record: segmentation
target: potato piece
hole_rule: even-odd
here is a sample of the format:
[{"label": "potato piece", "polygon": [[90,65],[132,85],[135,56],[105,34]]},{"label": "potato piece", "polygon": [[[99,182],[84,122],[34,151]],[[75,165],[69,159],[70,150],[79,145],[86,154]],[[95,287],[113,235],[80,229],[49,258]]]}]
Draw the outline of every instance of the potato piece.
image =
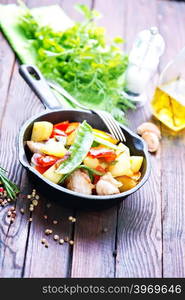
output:
[{"label": "potato piece", "polygon": [[134,173],[131,178],[136,181],[138,181],[139,180],[141,176],[141,172],[136,172],[138,173]]},{"label": "potato piece", "polygon": [[131,169],[133,172],[134,173],[140,172],[139,171],[142,165],[143,161],[143,157],[141,156],[131,156],[130,159],[131,165]]},{"label": "potato piece", "polygon": [[125,175],[128,176],[132,176],[133,174],[132,170],[131,169],[130,157],[128,157],[128,153],[124,152],[118,156],[116,160],[118,161],[113,165],[109,166],[109,170],[111,173],[113,177],[121,176]]},{"label": "potato piece", "polygon": [[127,176],[123,176],[115,178],[122,183],[122,186],[119,188],[120,192],[124,192],[133,188],[137,185],[137,182],[131,178]]},{"label": "potato piece", "polygon": [[74,131],[69,135],[67,137],[66,145],[71,146],[74,142],[76,135],[77,131],[76,130]]},{"label": "potato piece", "polygon": [[54,164],[53,166],[51,166],[48,170],[43,173],[43,176],[54,183],[57,183],[61,180],[62,176],[62,175],[55,172],[56,168]]},{"label": "potato piece", "polygon": [[118,155],[124,152],[127,153],[128,156],[130,156],[130,151],[128,147],[122,143],[119,143],[117,147],[116,154]]},{"label": "potato piece", "polygon": [[97,158],[93,158],[88,156],[84,159],[83,163],[85,163],[83,164],[90,168],[95,169],[99,164],[100,166],[99,161]]},{"label": "potato piece", "polygon": [[54,156],[59,157],[63,157],[66,153],[67,151],[62,142],[58,142],[54,140],[53,140],[51,141],[50,141],[44,144],[42,148],[41,147],[41,152],[45,154]]},{"label": "potato piece", "polygon": [[35,142],[39,142],[47,140],[50,138],[53,128],[53,124],[49,122],[45,121],[42,121],[38,122],[34,122],[32,132],[31,140]]}]

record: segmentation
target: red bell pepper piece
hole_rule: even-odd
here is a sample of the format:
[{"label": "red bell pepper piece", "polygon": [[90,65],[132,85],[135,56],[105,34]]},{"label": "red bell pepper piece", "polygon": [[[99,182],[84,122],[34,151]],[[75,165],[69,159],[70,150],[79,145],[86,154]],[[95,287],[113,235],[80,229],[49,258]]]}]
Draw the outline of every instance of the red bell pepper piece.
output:
[{"label": "red bell pepper piece", "polygon": [[79,126],[79,122],[73,122],[69,123],[68,129],[67,127],[65,134],[66,133],[68,135],[69,135],[76,130]]},{"label": "red bell pepper piece", "polygon": [[46,156],[44,155],[42,155],[37,158],[37,162],[38,166],[46,168],[45,167],[51,166],[57,162],[58,158],[53,156],[46,155]]},{"label": "red bell pepper piece", "polygon": [[46,172],[49,168],[51,166],[47,167],[35,166],[35,168],[38,172],[42,174]]},{"label": "red bell pepper piece", "polygon": [[115,160],[117,155],[116,154],[114,150],[106,148],[100,147],[95,147],[91,148],[88,154],[89,155],[94,158],[102,158],[107,162],[111,162]]},{"label": "red bell pepper piece", "polygon": [[98,165],[95,169],[100,172],[102,173],[106,173],[106,170],[100,165]]},{"label": "red bell pepper piece", "polygon": [[65,132],[59,129],[55,128],[54,127],[51,135],[51,139],[52,138],[55,136],[62,136],[66,137],[67,136]]},{"label": "red bell pepper piece", "polygon": [[53,126],[55,127],[53,128],[58,129],[65,132],[69,126],[70,122],[69,124],[69,121],[63,121],[65,122],[58,123]]},{"label": "red bell pepper piece", "polygon": [[69,121],[63,121],[65,122],[58,123],[53,126],[53,130],[51,136],[51,138],[57,135],[60,136],[66,136],[66,133],[65,132],[69,126],[70,122],[69,124]]}]

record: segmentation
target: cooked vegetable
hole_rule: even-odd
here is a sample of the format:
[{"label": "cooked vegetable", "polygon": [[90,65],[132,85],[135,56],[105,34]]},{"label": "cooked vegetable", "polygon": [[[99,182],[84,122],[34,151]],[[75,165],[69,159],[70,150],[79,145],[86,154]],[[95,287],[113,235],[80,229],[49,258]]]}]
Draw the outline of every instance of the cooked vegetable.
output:
[{"label": "cooked vegetable", "polygon": [[67,151],[62,142],[58,142],[53,139],[50,139],[49,142],[45,143],[41,149],[41,152],[45,154],[52,155],[50,156],[63,157],[66,153]]},{"label": "cooked vegetable", "polygon": [[80,124],[79,122],[74,122],[70,123],[70,124],[67,130],[66,129],[67,139],[67,145],[70,146],[72,145],[74,141],[76,136],[77,130]]},{"label": "cooked vegetable", "polygon": [[110,165],[109,168],[109,170],[113,176],[113,177],[124,176],[122,175],[132,176],[133,172],[132,173],[130,159],[128,157],[127,153],[123,152],[123,153],[119,155],[116,159],[116,163],[114,165]]},{"label": "cooked vegetable", "polygon": [[95,169],[99,164],[99,160],[97,158],[93,158],[89,156],[87,156],[86,158],[85,156],[84,162],[83,160],[84,165],[90,168]]},{"label": "cooked vegetable", "polygon": [[107,162],[111,162],[115,160],[117,156],[114,150],[110,149],[100,146],[96,147],[91,148],[88,154],[90,156],[93,158],[101,158],[105,160]]},{"label": "cooked vegetable", "polygon": [[47,155],[46,156],[42,155],[41,154],[38,158],[37,156],[37,164],[42,167],[46,167],[51,166],[57,162],[58,158],[56,157],[51,156]]},{"label": "cooked vegetable", "polygon": [[35,142],[41,142],[49,139],[52,133],[53,128],[53,124],[49,122],[45,121],[41,121],[37,122],[34,122],[32,132],[31,140]]},{"label": "cooked vegetable", "polygon": [[69,189],[77,192],[86,194],[111,195],[126,191],[136,186],[141,176],[140,169],[144,160],[142,156],[130,156],[130,151],[128,147],[122,143],[117,144],[117,141],[107,133],[96,129],[92,129],[90,125],[85,121],[83,123],[64,121],[53,126],[52,134],[48,140],[41,142],[27,141],[27,144],[32,152],[34,153],[31,159],[31,165],[41,174],[51,182],[65,186]]},{"label": "cooked vegetable", "polygon": [[94,141],[98,143],[99,144],[101,144],[111,149],[117,150],[117,146],[116,145],[112,143],[107,140],[106,140],[99,136],[94,136]]},{"label": "cooked vegetable", "polygon": [[80,124],[79,122],[73,122],[71,123],[70,123],[66,131],[66,134],[69,135],[73,132],[77,130]]},{"label": "cooked vegetable", "polygon": [[77,134],[75,138],[74,144],[70,147],[69,152],[70,152],[70,156],[67,160],[62,163],[56,171],[59,174],[65,174],[70,173],[78,167],[82,162],[88,153],[93,142],[93,135],[91,126],[85,121],[78,127]]},{"label": "cooked vegetable", "polygon": [[48,26],[42,26],[32,15],[31,10],[25,9],[25,13],[20,17],[20,21],[17,25],[24,35],[35,54],[35,58],[38,66],[41,70],[45,77],[58,82],[79,101],[91,108],[106,110],[110,112],[118,121],[124,122],[124,111],[130,108],[134,108],[134,105],[121,94],[124,84],[124,75],[128,62],[128,58],[117,45],[124,41],[120,38],[115,38],[112,43],[106,44],[105,31],[103,27],[97,27],[94,21],[99,14],[95,11],[91,11],[85,5],[79,5],[77,9],[84,13],[86,20],[82,23],[76,23],[70,28],[63,32],[56,32]]},{"label": "cooked vegetable", "polygon": [[58,123],[53,126],[54,129],[56,129],[60,130],[64,132],[66,132],[68,128],[70,125],[69,121],[63,121],[65,122]]},{"label": "cooked vegetable", "polygon": [[116,154],[118,155],[124,152],[129,156],[130,156],[130,151],[128,147],[122,143],[119,143],[116,150]]},{"label": "cooked vegetable", "polygon": [[61,174],[56,173],[56,165],[53,165],[53,166],[48,169],[48,170],[43,173],[43,176],[49,180],[54,183],[59,183],[59,180],[60,182],[62,176],[61,175]]},{"label": "cooked vegetable", "polygon": [[65,121],[54,125],[53,127],[53,131],[52,132],[51,137],[61,136],[65,137],[68,135],[64,132],[66,131],[68,126],[69,126],[69,121]]},{"label": "cooked vegetable", "polygon": [[109,142],[113,144],[117,144],[118,142],[119,141],[114,138],[109,134],[103,131],[97,129],[93,129],[93,134],[97,137],[99,137],[103,139],[108,141]]},{"label": "cooked vegetable", "polygon": [[131,166],[131,170],[135,173],[137,173],[140,169],[142,165],[143,161],[143,157],[141,156],[131,156],[130,158]]},{"label": "cooked vegetable", "polygon": [[67,136],[67,140],[66,144],[69,146],[71,146],[74,142],[76,136],[76,132],[78,131],[74,130],[72,133]]},{"label": "cooked vegetable", "polygon": [[141,176],[141,172],[136,172],[138,173],[134,173],[131,178],[136,181],[138,181],[139,180]]},{"label": "cooked vegetable", "polygon": [[43,141],[42,143],[40,142],[27,141],[27,145],[29,148],[31,152],[36,153],[42,153],[42,152],[41,148],[42,149],[44,145]]},{"label": "cooked vegetable", "polygon": [[120,190],[122,192],[124,192],[131,189],[137,185],[137,181],[127,176],[122,176],[115,178],[122,183],[122,187],[121,185]]}]

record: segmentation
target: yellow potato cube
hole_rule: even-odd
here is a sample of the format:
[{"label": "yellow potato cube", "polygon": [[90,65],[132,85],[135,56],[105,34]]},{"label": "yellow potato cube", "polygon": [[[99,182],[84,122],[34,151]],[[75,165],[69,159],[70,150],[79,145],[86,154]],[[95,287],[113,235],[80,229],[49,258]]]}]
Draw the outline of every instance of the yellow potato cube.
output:
[{"label": "yellow potato cube", "polygon": [[54,183],[58,183],[61,179],[63,175],[56,173],[55,170],[56,170],[55,165],[54,165],[50,167],[47,171],[43,173],[43,176]]},{"label": "yellow potato cube", "polygon": [[68,146],[71,146],[74,142],[77,132],[77,130],[73,131],[69,136],[68,134],[66,144]]},{"label": "yellow potato cube", "polygon": [[31,140],[35,142],[39,142],[47,140],[50,138],[53,128],[53,124],[49,122],[45,121],[42,121],[38,122],[34,122],[32,132]]},{"label": "yellow potato cube", "polygon": [[119,143],[117,147],[116,154],[119,155],[124,152],[129,156],[130,156],[130,151],[128,147],[122,143]]},{"label": "yellow potato cube", "polygon": [[132,176],[133,174],[132,170],[131,169],[130,157],[127,156],[129,155],[125,152],[124,152],[118,156],[116,160],[118,161],[113,165],[109,166],[109,170],[111,173],[113,177],[121,176],[125,175],[128,176]]},{"label": "yellow potato cube", "polygon": [[61,142],[53,141],[53,139],[50,143],[50,140],[48,143],[44,144],[41,150],[42,153],[53,156],[59,157],[63,157],[66,153],[67,152],[66,148],[65,148],[63,143]]},{"label": "yellow potato cube", "polygon": [[132,169],[133,173],[137,173],[140,169],[142,165],[143,161],[143,157],[141,156],[131,156],[130,159],[131,167],[131,171]]},{"label": "yellow potato cube", "polygon": [[83,164],[90,168],[95,169],[99,164],[99,160],[97,158],[93,158],[88,156],[84,159],[83,163],[85,163]]},{"label": "yellow potato cube", "polygon": [[137,185],[137,182],[131,178],[127,176],[120,176],[122,177],[117,177],[116,180],[120,181],[122,184],[123,185],[119,188],[120,192],[124,192],[131,189]]}]

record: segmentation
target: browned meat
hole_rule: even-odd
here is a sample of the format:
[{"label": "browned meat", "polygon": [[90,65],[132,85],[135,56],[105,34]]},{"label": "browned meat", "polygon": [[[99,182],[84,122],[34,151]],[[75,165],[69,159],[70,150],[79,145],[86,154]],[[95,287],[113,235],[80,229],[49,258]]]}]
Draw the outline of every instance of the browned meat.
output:
[{"label": "browned meat", "polygon": [[115,179],[113,177],[109,171],[108,173],[107,173],[101,177],[99,181],[97,182],[96,187],[96,191],[98,195],[110,195],[120,193],[119,188],[121,185],[122,187],[122,183],[121,183]]},{"label": "browned meat", "polygon": [[91,182],[90,178],[87,173],[84,172],[80,170],[76,170],[70,175],[66,181],[66,187],[71,190],[84,194],[91,195],[93,190],[94,186]]}]

